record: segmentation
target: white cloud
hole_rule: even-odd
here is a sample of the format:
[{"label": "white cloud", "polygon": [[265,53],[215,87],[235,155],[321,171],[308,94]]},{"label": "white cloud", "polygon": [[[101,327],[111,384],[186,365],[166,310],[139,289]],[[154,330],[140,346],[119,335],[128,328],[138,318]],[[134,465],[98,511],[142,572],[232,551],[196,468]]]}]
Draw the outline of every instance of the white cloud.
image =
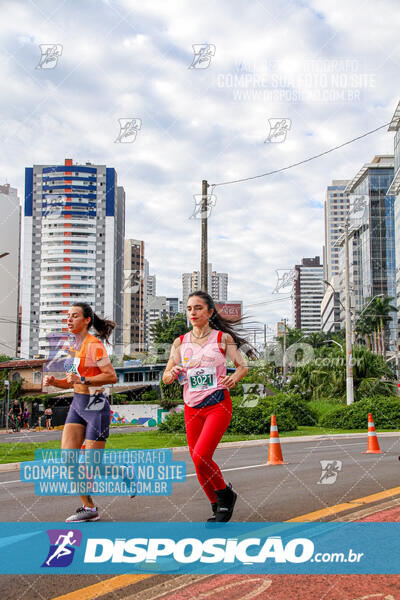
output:
[{"label": "white cloud", "polygon": [[[301,2],[238,3],[204,1],[202,5],[174,0],[140,4],[129,0],[101,3],[89,0],[67,5],[41,0],[31,3],[5,2],[8,18],[0,27],[3,49],[0,72],[6,91],[0,100],[3,118],[0,127],[3,143],[0,179],[17,187],[23,198],[24,166],[62,161],[65,157],[115,166],[119,182],[126,190],[127,207],[126,236],[144,239],[152,272],[157,274],[158,294],[181,295],[181,273],[198,268],[200,257],[200,221],[189,219],[194,207],[193,195],[201,193],[201,179],[214,183],[255,175],[281,168],[317,154],[390,120],[398,99],[398,13],[395,0],[363,3],[334,0]],[[350,178],[375,154],[392,152],[393,136],[384,130],[305,165],[262,179],[216,188],[217,203],[209,221],[209,259],[216,269],[230,273],[229,296],[249,304],[262,300],[275,300],[276,269],[289,268],[307,256],[323,255],[323,205],[326,187],[333,179]],[[335,93],[359,90],[359,99],[318,101],[306,97],[295,102],[294,93],[318,94],[326,83],[332,84],[332,72],[350,75],[370,75],[360,88],[333,88]],[[115,144],[119,117],[141,117],[142,127],[134,144]],[[55,70],[37,70],[40,43],[62,43],[63,51]],[[192,44],[215,43],[216,52],[208,69],[188,69],[193,56]],[[269,118],[292,119],[286,142],[266,145]],[[290,316],[290,303],[279,302],[250,310],[259,320],[273,323],[283,315]],[[286,78],[287,87],[273,87]]]}]

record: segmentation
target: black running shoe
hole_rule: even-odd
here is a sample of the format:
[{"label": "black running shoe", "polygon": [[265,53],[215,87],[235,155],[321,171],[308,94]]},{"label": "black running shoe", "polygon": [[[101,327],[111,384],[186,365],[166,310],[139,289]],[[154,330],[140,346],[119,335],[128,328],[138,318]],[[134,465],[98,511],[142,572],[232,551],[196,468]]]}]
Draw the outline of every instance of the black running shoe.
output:
[{"label": "black running shoe", "polygon": [[213,511],[213,516],[207,519],[207,522],[215,522],[216,518],[217,504],[217,502],[213,502],[215,503],[211,503],[212,513]]},{"label": "black running shoe", "polygon": [[216,490],[217,500],[217,507],[215,517],[215,522],[226,522],[230,520],[232,515],[234,506],[237,498],[237,494],[233,490],[230,482],[225,489],[220,490]]}]

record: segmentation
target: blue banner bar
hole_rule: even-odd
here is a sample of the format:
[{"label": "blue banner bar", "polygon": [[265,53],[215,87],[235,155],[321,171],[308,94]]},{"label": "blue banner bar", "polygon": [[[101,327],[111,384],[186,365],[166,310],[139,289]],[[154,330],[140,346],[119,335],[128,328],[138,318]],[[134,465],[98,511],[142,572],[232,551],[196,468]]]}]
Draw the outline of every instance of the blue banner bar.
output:
[{"label": "blue banner bar", "polygon": [[81,574],[156,573],[207,574],[238,573],[247,574],[400,574],[400,523],[237,523],[215,524],[180,522],[142,522],[74,524],[17,522],[19,523],[2,523],[0,539],[0,574]]}]

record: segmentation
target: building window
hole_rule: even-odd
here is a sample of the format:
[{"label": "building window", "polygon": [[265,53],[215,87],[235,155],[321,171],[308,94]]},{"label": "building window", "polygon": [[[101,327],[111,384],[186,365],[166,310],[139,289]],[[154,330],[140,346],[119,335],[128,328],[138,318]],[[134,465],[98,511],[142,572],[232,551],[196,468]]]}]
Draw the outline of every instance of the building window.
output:
[{"label": "building window", "polygon": [[38,371],[34,373],[33,382],[35,384],[40,384],[42,380],[42,375],[40,371]]},{"label": "building window", "polygon": [[19,372],[15,372],[12,376],[12,381],[17,382],[15,381],[19,381],[21,380],[21,376],[20,376]]}]

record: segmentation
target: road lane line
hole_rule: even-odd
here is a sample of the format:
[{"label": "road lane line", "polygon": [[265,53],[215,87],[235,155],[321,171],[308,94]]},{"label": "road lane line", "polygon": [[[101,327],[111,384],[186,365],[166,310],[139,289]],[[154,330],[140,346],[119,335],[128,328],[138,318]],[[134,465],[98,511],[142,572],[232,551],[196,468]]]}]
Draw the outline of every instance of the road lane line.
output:
[{"label": "road lane line", "polygon": [[54,600],[91,600],[125,587],[154,576],[154,574],[145,574],[129,575],[125,574],[101,581],[101,582],[82,588],[76,590],[52,599]]},{"label": "road lane line", "polygon": [[[14,480],[10,481],[6,481],[0,482],[0,486],[1,485],[9,483],[15,483],[17,482],[22,483],[21,480]],[[27,483],[29,483],[28,481]]]},{"label": "road lane line", "polygon": [[353,500],[314,511],[288,520],[287,522],[298,522],[317,521],[328,516],[331,516],[344,511],[387,498],[396,495],[400,495],[400,486],[386,490],[380,492]]},{"label": "road lane line", "polygon": [[[311,447],[306,447],[302,449],[304,450],[321,449],[323,450],[327,448],[333,448],[337,449],[342,447],[342,445],[338,444],[333,445],[329,446],[322,445]],[[343,444],[343,449],[344,448],[348,446],[363,445],[365,445],[365,441],[362,441],[362,442]]]}]

